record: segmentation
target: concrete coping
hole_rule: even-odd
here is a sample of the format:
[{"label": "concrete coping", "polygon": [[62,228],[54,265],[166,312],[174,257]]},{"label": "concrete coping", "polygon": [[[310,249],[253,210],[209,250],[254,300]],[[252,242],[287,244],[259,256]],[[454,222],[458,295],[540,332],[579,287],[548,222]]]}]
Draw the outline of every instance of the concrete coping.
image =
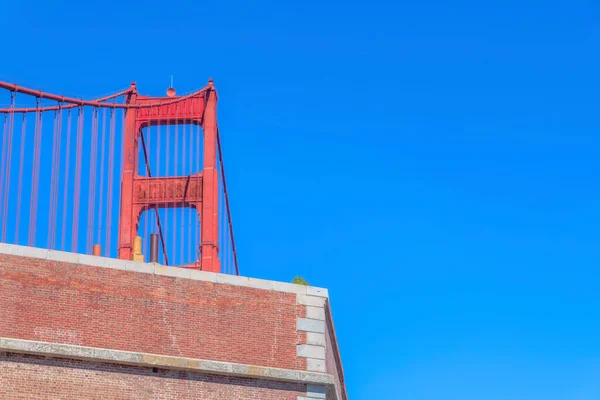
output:
[{"label": "concrete coping", "polygon": [[47,357],[63,358],[144,367],[153,367],[172,370],[181,370],[199,373],[233,376],[307,384],[318,384],[334,389],[334,379],[332,375],[321,373],[260,366],[173,356],[168,356],[145,353],[124,351],[100,348],[17,339],[0,337],[0,352],[35,355]]},{"label": "concrete coping", "polygon": [[100,267],[176,278],[187,279],[266,290],[328,298],[328,289],[301,285],[289,283],[244,277],[240,276],[187,269],[183,268],[166,266],[156,263],[147,263],[103,257],[24,246],[0,243],[0,254],[11,255],[81,265]]}]

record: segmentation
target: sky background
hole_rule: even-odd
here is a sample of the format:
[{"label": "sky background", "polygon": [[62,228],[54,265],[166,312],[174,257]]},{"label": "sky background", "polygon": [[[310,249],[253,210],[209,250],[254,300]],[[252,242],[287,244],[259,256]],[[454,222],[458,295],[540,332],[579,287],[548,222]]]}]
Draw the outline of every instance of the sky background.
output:
[{"label": "sky background", "polygon": [[135,79],[142,94],[163,95],[172,73],[179,94],[203,87],[211,75],[219,91],[219,117],[242,275],[290,282],[297,273],[314,285],[329,288],[350,399],[475,400],[511,399],[578,400],[600,399],[600,240],[599,173],[600,5],[591,1],[377,1],[178,1],[0,1],[0,35],[2,39],[0,79],[64,95],[92,98],[123,90]]}]

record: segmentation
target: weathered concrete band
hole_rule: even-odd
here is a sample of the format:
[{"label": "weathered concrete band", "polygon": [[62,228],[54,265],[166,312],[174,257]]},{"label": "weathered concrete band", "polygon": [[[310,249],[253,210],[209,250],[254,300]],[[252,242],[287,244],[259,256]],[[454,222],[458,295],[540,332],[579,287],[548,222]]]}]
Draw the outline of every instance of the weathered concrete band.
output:
[{"label": "weathered concrete band", "polygon": [[155,367],[174,370],[182,370],[199,373],[226,375],[314,385],[322,385],[327,387],[334,386],[334,378],[330,374],[276,368],[190,358],[158,355],[154,354],[106,349],[65,344],[61,344],[10,338],[0,338],[0,352],[37,355],[49,357],[64,358],[89,361],[145,367]]},{"label": "weathered concrete band", "polygon": [[297,397],[297,400],[327,400],[327,387],[320,385],[308,384],[307,389],[306,397]]},{"label": "weathered concrete band", "polygon": [[[163,276],[216,283],[281,292],[291,293],[310,297],[311,305],[317,305],[324,304],[324,298],[328,297],[328,289],[288,283],[251,278],[233,275],[193,270],[185,268],[169,267],[156,263],[148,263],[132,261],[52,250],[10,244],[0,243],[0,254],[12,255],[82,265],[99,267],[158,275]],[[322,297],[322,301],[314,301],[313,299]]]}]

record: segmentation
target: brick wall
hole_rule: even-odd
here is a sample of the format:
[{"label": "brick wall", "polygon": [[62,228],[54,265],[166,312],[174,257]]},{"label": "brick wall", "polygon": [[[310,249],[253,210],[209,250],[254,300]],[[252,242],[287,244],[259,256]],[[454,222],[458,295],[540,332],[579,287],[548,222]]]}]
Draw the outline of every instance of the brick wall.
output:
[{"label": "brick wall", "polygon": [[142,273],[10,255],[0,253],[0,337],[15,338],[213,360],[299,370],[306,370],[306,359],[296,356],[296,344],[306,343],[306,332],[296,331],[296,319],[305,317],[305,307],[297,305],[295,294]]},{"label": "brick wall", "polygon": [[306,385],[240,378],[199,374],[158,369],[136,367],[49,358],[34,356],[0,353],[0,398],[5,399],[83,399],[121,400],[130,399],[192,399],[215,400],[231,399],[240,400],[295,400],[306,395]]}]

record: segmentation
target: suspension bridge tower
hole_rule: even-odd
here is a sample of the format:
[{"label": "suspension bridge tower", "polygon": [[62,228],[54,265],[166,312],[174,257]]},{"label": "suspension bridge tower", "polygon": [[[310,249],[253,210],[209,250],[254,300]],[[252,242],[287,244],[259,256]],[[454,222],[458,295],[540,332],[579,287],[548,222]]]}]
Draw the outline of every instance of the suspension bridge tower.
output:
[{"label": "suspension bridge tower", "polygon": [[0,81],[0,331],[0,398],[123,399],[228,399],[299,400],[322,399],[347,400],[343,371],[327,289],[240,276],[217,115],[218,94],[212,79],[202,89],[181,96],[170,86],[165,96],[142,95],[135,83],[111,95],[90,100],[59,95]]}]

